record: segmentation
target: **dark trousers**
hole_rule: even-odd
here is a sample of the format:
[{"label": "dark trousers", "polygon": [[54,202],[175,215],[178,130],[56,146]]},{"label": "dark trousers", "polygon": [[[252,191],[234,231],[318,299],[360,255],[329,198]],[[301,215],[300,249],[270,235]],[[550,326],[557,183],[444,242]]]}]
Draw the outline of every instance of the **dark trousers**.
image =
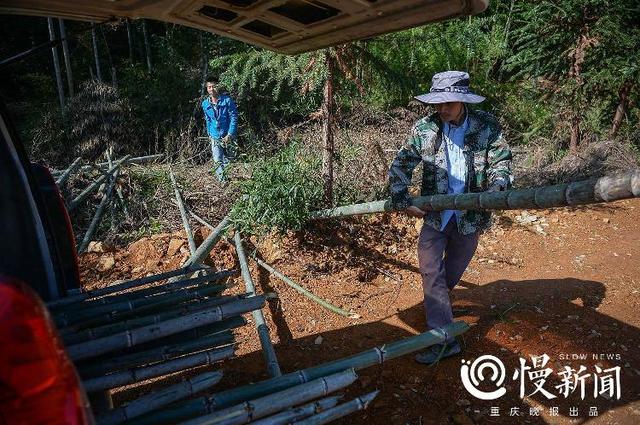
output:
[{"label": "dark trousers", "polygon": [[[474,254],[478,244],[479,232],[468,235],[462,235],[458,232],[455,215],[453,216],[443,231],[439,231],[426,224],[423,225],[418,242],[418,250],[419,266],[423,283],[424,301],[426,316],[427,330],[441,327],[452,322],[453,318],[449,292],[458,283]],[[447,342],[453,342],[454,338],[449,338]]]}]

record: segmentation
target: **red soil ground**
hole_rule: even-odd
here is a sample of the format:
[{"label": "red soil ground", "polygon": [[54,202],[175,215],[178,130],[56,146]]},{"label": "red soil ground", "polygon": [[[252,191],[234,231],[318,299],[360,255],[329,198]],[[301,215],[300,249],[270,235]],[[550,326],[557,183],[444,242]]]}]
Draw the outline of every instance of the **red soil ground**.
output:
[{"label": "red soil ground", "polygon": [[[528,212],[535,218],[514,210],[496,217],[497,225],[482,237],[479,248],[460,284],[452,291],[455,318],[467,321],[472,327],[464,336],[465,353],[428,368],[416,363],[410,355],[359,372],[360,380],[347,391],[348,397],[379,389],[381,393],[367,410],[351,416],[342,422],[351,424],[492,423],[559,423],[640,424],[640,228],[638,224],[639,200],[627,200],[605,205]],[[276,292],[280,299],[271,301],[264,311],[282,370],[288,372],[340,358],[424,331],[425,323],[420,279],[417,269],[417,221],[402,216],[386,215],[316,225],[307,232],[278,239],[252,241],[265,260],[303,286],[340,307],[360,314],[360,319],[348,319],[326,311],[252,263],[252,274],[259,292]],[[114,252],[83,254],[81,261],[81,276],[89,287],[178,267],[189,255],[182,233],[149,237]],[[602,368],[621,367],[621,399],[593,398],[593,382],[588,380],[586,398],[581,401],[579,392],[549,400],[539,394],[521,399],[519,393],[520,381],[511,379],[520,358],[547,353],[553,373],[543,387],[558,396],[559,373],[564,366],[586,366],[591,373],[596,365]],[[500,358],[507,368],[506,394],[497,400],[483,401],[473,397],[462,385],[460,376],[461,358],[472,360],[487,353]],[[237,357],[220,365],[226,376],[216,389],[232,387],[268,378],[256,333],[252,323],[236,331]],[[221,241],[208,260],[219,269],[238,267],[233,246]],[[148,388],[139,386],[118,391],[116,401],[126,400]],[[619,359],[593,359],[593,355],[619,354]],[[573,354],[587,354],[587,361],[566,359]],[[244,285],[237,276],[238,285],[230,292],[240,292]],[[598,417],[589,416],[590,407],[597,407]],[[510,416],[512,408],[519,408],[520,417]],[[491,416],[491,407],[498,408],[500,416]],[[558,407],[558,417],[549,414],[552,407]],[[578,408],[578,416],[570,416],[570,408]],[[529,382],[525,393],[530,394],[535,387]],[[539,416],[533,415],[529,408],[539,408]],[[208,232],[200,228],[200,239]]]}]

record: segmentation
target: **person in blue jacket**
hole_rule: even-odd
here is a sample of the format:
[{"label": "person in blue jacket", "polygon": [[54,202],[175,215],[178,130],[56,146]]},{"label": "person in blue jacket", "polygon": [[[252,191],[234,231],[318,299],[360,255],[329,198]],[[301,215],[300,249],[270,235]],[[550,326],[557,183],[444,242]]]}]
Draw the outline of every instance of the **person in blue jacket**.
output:
[{"label": "person in blue jacket", "polygon": [[216,175],[219,181],[226,181],[225,168],[229,162],[231,144],[237,135],[237,128],[238,114],[236,104],[226,91],[221,89],[218,78],[213,76],[206,77],[206,87],[208,95],[202,102],[202,106],[203,110],[208,134],[211,141],[212,154]]}]

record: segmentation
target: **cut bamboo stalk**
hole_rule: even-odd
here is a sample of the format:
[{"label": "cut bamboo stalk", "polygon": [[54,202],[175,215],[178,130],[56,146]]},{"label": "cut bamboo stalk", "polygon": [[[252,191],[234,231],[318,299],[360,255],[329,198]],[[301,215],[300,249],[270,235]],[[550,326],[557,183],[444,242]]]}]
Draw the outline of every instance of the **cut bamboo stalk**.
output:
[{"label": "cut bamboo stalk", "polygon": [[194,266],[194,267],[187,266],[179,269],[121,282],[111,285],[107,287],[89,291],[67,297],[47,303],[47,307],[52,310],[64,307],[71,304],[121,291],[167,279],[173,277],[183,275],[189,272],[202,269],[203,267]]},{"label": "cut bamboo stalk", "polygon": [[307,402],[316,398],[326,396],[333,392],[351,385],[358,378],[353,368],[338,373],[319,378],[303,384],[290,388],[253,400],[244,402],[238,405],[223,409],[214,413],[184,422],[183,425],[212,425],[216,424],[235,425],[244,424],[263,417],[268,416],[295,405]]},{"label": "cut bamboo stalk", "polygon": [[232,331],[226,331],[193,340],[192,339],[184,343],[172,345],[167,345],[143,351],[139,351],[107,358],[96,361],[87,362],[87,364],[77,364],[77,370],[83,379],[98,377],[124,369],[139,367],[159,362],[170,360],[177,357],[190,354],[204,350],[210,350],[225,345],[231,344],[234,340]]},{"label": "cut bamboo stalk", "polygon": [[97,326],[127,317],[130,317],[143,314],[150,311],[154,311],[196,299],[219,294],[226,289],[226,285],[214,284],[206,284],[195,289],[186,289],[176,293],[161,294],[149,297],[103,305],[77,311],[65,312],[54,317],[54,321],[57,326],[66,326],[79,325],[84,328]]},{"label": "cut bamboo stalk", "polygon": [[179,210],[184,229],[187,237],[190,254],[192,256],[194,255],[196,250],[196,246],[186,211],[181,194],[179,189],[174,175],[172,170],[170,168],[169,174],[174,188],[174,192],[176,200]]},{"label": "cut bamboo stalk", "polygon": [[265,296],[257,296],[217,306],[209,310],[197,312],[173,319],[123,332],[68,347],[67,351],[72,360],[79,360],[96,356],[121,349],[134,346],[146,342],[216,322],[251,311],[264,305],[265,301]]},{"label": "cut bamboo stalk", "polygon": [[85,380],[83,382],[84,389],[88,392],[93,392],[115,388],[149,379],[184,370],[196,367],[211,365],[221,360],[234,356],[234,346],[229,346],[218,349],[210,350],[147,366],[114,373],[102,377]]},{"label": "cut bamboo stalk", "polygon": [[[204,283],[214,283],[231,276],[235,274],[237,270],[225,270],[213,273],[197,277],[150,287],[149,288],[139,289],[121,294],[108,296],[78,303],[71,305],[65,309],[66,312],[93,309],[98,306],[109,305],[115,305],[115,303],[135,300],[145,297],[171,293],[181,290],[188,289],[192,289]],[[231,285],[226,284],[225,287],[229,288]]]},{"label": "cut bamboo stalk", "polygon": [[131,156],[127,155],[119,160],[115,162],[113,166],[103,175],[97,179],[86,188],[75,198],[70,202],[67,208],[69,212],[73,211],[78,205],[92,193],[96,190],[112,175],[118,170],[121,165],[125,164],[130,157]]},{"label": "cut bamboo stalk", "polygon": [[[262,310],[254,310],[252,314],[256,327],[264,358],[266,363],[269,376],[276,377],[282,375],[275,351],[271,341],[268,328],[266,324]],[[235,246],[238,258],[241,268],[241,273],[245,283],[246,292],[251,296],[256,295],[255,286],[250,273],[246,256],[242,244],[240,231],[236,230],[234,237]]]},{"label": "cut bamboo stalk", "polygon": [[[169,311],[153,315],[130,319],[97,327],[79,331],[76,333],[64,333],[62,336],[65,345],[76,345],[91,340],[104,337],[122,332],[130,331],[140,327],[158,323],[208,308],[239,300],[245,298],[238,296],[224,296],[210,299],[197,303],[183,305]],[[228,322],[234,325],[231,328],[242,326],[246,323],[239,315],[232,318],[210,326],[224,325]]]},{"label": "cut bamboo stalk", "polygon": [[230,218],[227,214],[223,219],[196,250],[194,254],[189,258],[185,264],[185,266],[190,266],[202,263],[220,239],[223,233],[230,224]]},{"label": "cut bamboo stalk", "polygon": [[116,425],[143,414],[149,412],[178,400],[189,397],[197,393],[205,390],[217,384],[222,379],[222,372],[208,372],[195,377],[136,399],[125,406],[113,410],[104,415],[98,417],[96,422],[100,425]]},{"label": "cut bamboo stalk", "polygon": [[255,421],[251,422],[252,425],[286,425],[324,411],[337,405],[343,396],[331,396],[301,406],[295,407],[274,415]]},{"label": "cut bamboo stalk", "polygon": [[[640,170],[632,170],[626,172],[569,183],[565,183],[543,187],[495,192],[468,193],[457,195],[437,195],[413,197],[410,204],[426,211],[434,211],[462,209],[489,210],[534,209],[540,209],[608,202],[636,197],[640,197]],[[318,211],[311,214],[311,219],[322,219],[394,211],[390,200],[386,200],[345,206]]]},{"label": "cut bamboo stalk", "polygon": [[66,182],[70,177],[76,170],[80,166],[82,158],[78,156],[71,164],[67,169],[63,171],[56,181],[56,184],[61,188],[63,187]]},{"label": "cut bamboo stalk", "polygon": [[379,391],[374,391],[332,408],[300,421],[294,423],[294,425],[322,425],[333,421],[358,411],[366,409],[368,406],[379,393]]},{"label": "cut bamboo stalk", "polygon": [[356,319],[360,317],[358,314],[346,311],[340,308],[317,296],[293,281],[289,278],[281,273],[265,262],[259,259],[254,253],[250,257],[265,269],[283,281],[301,294],[327,309],[339,315],[353,319]]},{"label": "cut bamboo stalk", "polygon": [[[143,156],[130,158],[127,162],[127,164],[140,164],[153,161],[153,160],[161,158],[165,155],[161,154],[156,154],[154,155]],[[81,167],[79,171],[82,173],[97,169],[103,172],[109,168],[109,162],[101,162],[103,163],[85,165]],[[52,174],[61,174],[63,171],[55,170]]]},{"label": "cut bamboo stalk", "polygon": [[78,253],[84,253],[86,250],[100,222],[105,207],[110,200],[112,193],[117,182],[117,178],[120,170],[116,170],[110,180],[109,185],[104,194],[96,210],[88,228],[78,248]]},{"label": "cut bamboo stalk", "polygon": [[441,343],[452,337],[460,335],[469,329],[469,325],[463,321],[457,321],[440,328],[434,329],[423,333],[364,351],[355,355],[302,370],[286,374],[282,376],[216,393],[209,396],[201,397],[176,403],[166,409],[136,419],[129,425],[156,425],[160,423],[176,423],[195,416],[207,414],[236,404],[245,401],[254,399],[304,383],[328,375],[351,368],[359,370],[385,362],[423,349],[433,345]]}]

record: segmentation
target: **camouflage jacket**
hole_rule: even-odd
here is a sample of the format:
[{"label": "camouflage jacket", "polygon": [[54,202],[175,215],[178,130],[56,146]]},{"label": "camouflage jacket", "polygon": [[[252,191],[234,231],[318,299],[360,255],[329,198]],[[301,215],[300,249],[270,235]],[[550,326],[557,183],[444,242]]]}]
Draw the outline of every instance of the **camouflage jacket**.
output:
[{"label": "camouflage jacket", "polygon": [[[411,197],[408,191],[414,169],[422,162],[423,168],[421,195],[448,194],[448,176],[445,151],[446,147],[442,140],[442,130],[443,124],[437,114],[418,120],[412,128],[410,137],[398,153],[389,170],[389,180],[392,205],[399,210],[409,206]],[[498,186],[502,189],[510,189],[512,178],[510,169],[511,153],[508,146],[502,136],[500,125],[494,116],[485,112],[467,109],[469,126],[465,134],[463,151],[467,166],[465,188],[464,192],[482,192],[493,186]],[[489,211],[464,210],[458,222],[458,229],[461,234],[469,234],[487,229],[491,223],[491,215]],[[438,231],[441,226],[441,213],[436,211],[430,211],[425,214],[424,221]]]}]

